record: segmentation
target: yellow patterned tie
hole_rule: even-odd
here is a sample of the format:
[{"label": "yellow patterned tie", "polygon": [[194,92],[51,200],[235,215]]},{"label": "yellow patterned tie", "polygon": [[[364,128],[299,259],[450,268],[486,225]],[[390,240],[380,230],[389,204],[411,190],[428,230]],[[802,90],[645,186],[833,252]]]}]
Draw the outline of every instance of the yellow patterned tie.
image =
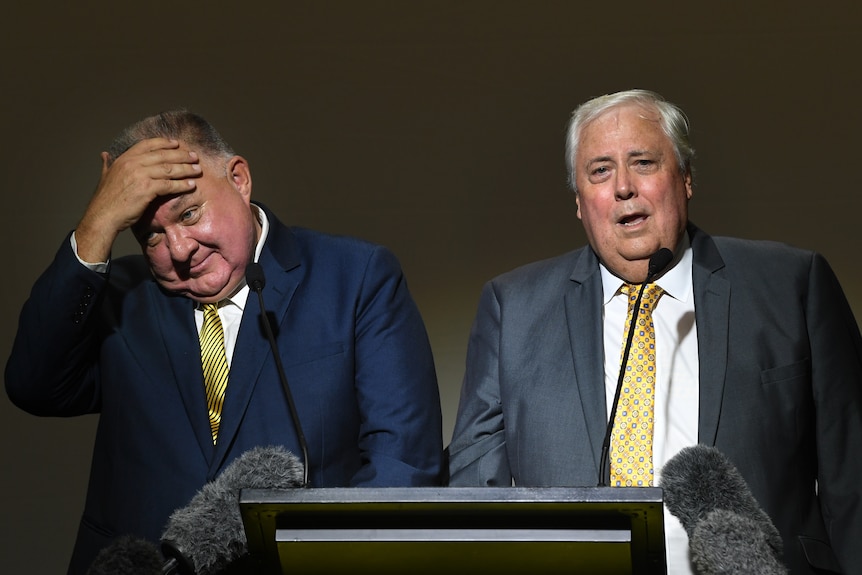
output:
[{"label": "yellow patterned tie", "polygon": [[206,398],[214,445],[216,443],[229,372],[225,350],[223,329],[218,313],[218,303],[203,304],[203,324],[200,334],[201,352]]},{"label": "yellow patterned tie", "polygon": [[[652,312],[663,290],[655,284],[648,284],[644,292],[631,347],[626,364],[626,370],[615,418],[611,447],[611,486],[640,487],[653,485],[653,474],[652,454],[656,365],[655,333]],[[621,290],[628,295],[628,315],[624,331],[623,354],[639,289],[638,285],[626,284]]]}]

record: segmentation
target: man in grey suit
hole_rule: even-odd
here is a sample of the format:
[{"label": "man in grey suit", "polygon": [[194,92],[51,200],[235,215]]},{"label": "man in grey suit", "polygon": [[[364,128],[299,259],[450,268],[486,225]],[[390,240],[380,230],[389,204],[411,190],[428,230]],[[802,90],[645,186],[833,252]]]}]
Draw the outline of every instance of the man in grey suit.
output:
[{"label": "man in grey suit", "polygon": [[[656,370],[650,484],[659,485],[662,465],[686,446],[700,443],[716,447],[732,461],[780,532],[784,543],[783,562],[795,573],[862,572],[862,337],[836,276],[821,255],[776,243],[711,237],[688,221],[688,203],[692,195],[691,158],[687,119],[680,109],[650,91],[634,90],[599,97],[580,106],[571,117],[566,158],[580,218],[590,246],[506,273],[485,285],[471,334],[462,392],[450,453],[451,486],[598,486],[603,441],[617,384],[627,304],[622,284],[645,282],[650,257],[663,247],[673,251],[673,260],[654,281],[664,290],[654,310]],[[669,573],[690,573],[686,534],[677,521],[666,514]]]}]

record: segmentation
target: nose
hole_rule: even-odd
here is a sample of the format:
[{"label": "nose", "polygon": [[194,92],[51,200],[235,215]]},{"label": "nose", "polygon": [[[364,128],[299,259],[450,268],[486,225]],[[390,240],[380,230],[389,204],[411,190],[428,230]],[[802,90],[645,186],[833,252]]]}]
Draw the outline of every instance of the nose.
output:
[{"label": "nose", "polygon": [[197,243],[185,227],[173,227],[165,231],[165,237],[168,249],[172,260],[176,262],[188,262],[197,248]]},{"label": "nose", "polygon": [[616,172],[615,187],[615,196],[617,200],[627,200],[637,195],[636,185],[627,168],[623,168]]}]

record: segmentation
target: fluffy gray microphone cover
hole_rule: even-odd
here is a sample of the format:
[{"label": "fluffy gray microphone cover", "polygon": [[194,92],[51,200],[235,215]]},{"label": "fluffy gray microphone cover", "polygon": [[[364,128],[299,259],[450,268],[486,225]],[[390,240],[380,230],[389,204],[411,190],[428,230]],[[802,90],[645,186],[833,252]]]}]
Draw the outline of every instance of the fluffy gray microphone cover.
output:
[{"label": "fluffy gray microphone cover", "polygon": [[778,560],[760,522],[728,510],[716,509],[698,522],[690,537],[690,551],[692,564],[700,575],[785,575],[789,572]]},{"label": "fluffy gray microphone cover", "polygon": [[302,486],[303,479],[303,464],[296,456],[279,446],[255,447],[244,453],[234,461],[213,481],[205,485],[186,506],[175,511],[170,517],[161,541],[170,543],[191,565],[197,575],[208,575],[217,573],[247,553],[247,542],[239,508],[239,493],[241,489],[288,489]]},{"label": "fluffy gray microphone cover", "polygon": [[117,539],[109,546],[101,550],[88,570],[86,575],[158,575],[162,573],[163,559],[159,550],[152,542],[129,535],[125,535]]},{"label": "fluffy gray microphone cover", "polygon": [[690,537],[698,522],[717,509],[729,510],[757,523],[763,531],[769,544],[780,557],[783,544],[778,530],[754,498],[742,476],[728,458],[716,448],[703,445],[696,445],[685,448],[667,462],[661,472],[660,484],[664,492],[664,502],[670,512],[678,518]]}]

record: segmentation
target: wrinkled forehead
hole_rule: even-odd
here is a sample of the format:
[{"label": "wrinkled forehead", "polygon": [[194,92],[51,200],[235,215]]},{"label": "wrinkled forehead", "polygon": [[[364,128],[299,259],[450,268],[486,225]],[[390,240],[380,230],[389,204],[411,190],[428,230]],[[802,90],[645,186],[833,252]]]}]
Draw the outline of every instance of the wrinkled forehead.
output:
[{"label": "wrinkled forehead", "polygon": [[582,163],[587,157],[597,153],[601,155],[622,145],[658,151],[672,146],[672,142],[664,131],[660,115],[655,111],[640,105],[631,104],[629,105],[612,108],[593,118],[583,126],[579,136],[577,152],[578,163]]}]

